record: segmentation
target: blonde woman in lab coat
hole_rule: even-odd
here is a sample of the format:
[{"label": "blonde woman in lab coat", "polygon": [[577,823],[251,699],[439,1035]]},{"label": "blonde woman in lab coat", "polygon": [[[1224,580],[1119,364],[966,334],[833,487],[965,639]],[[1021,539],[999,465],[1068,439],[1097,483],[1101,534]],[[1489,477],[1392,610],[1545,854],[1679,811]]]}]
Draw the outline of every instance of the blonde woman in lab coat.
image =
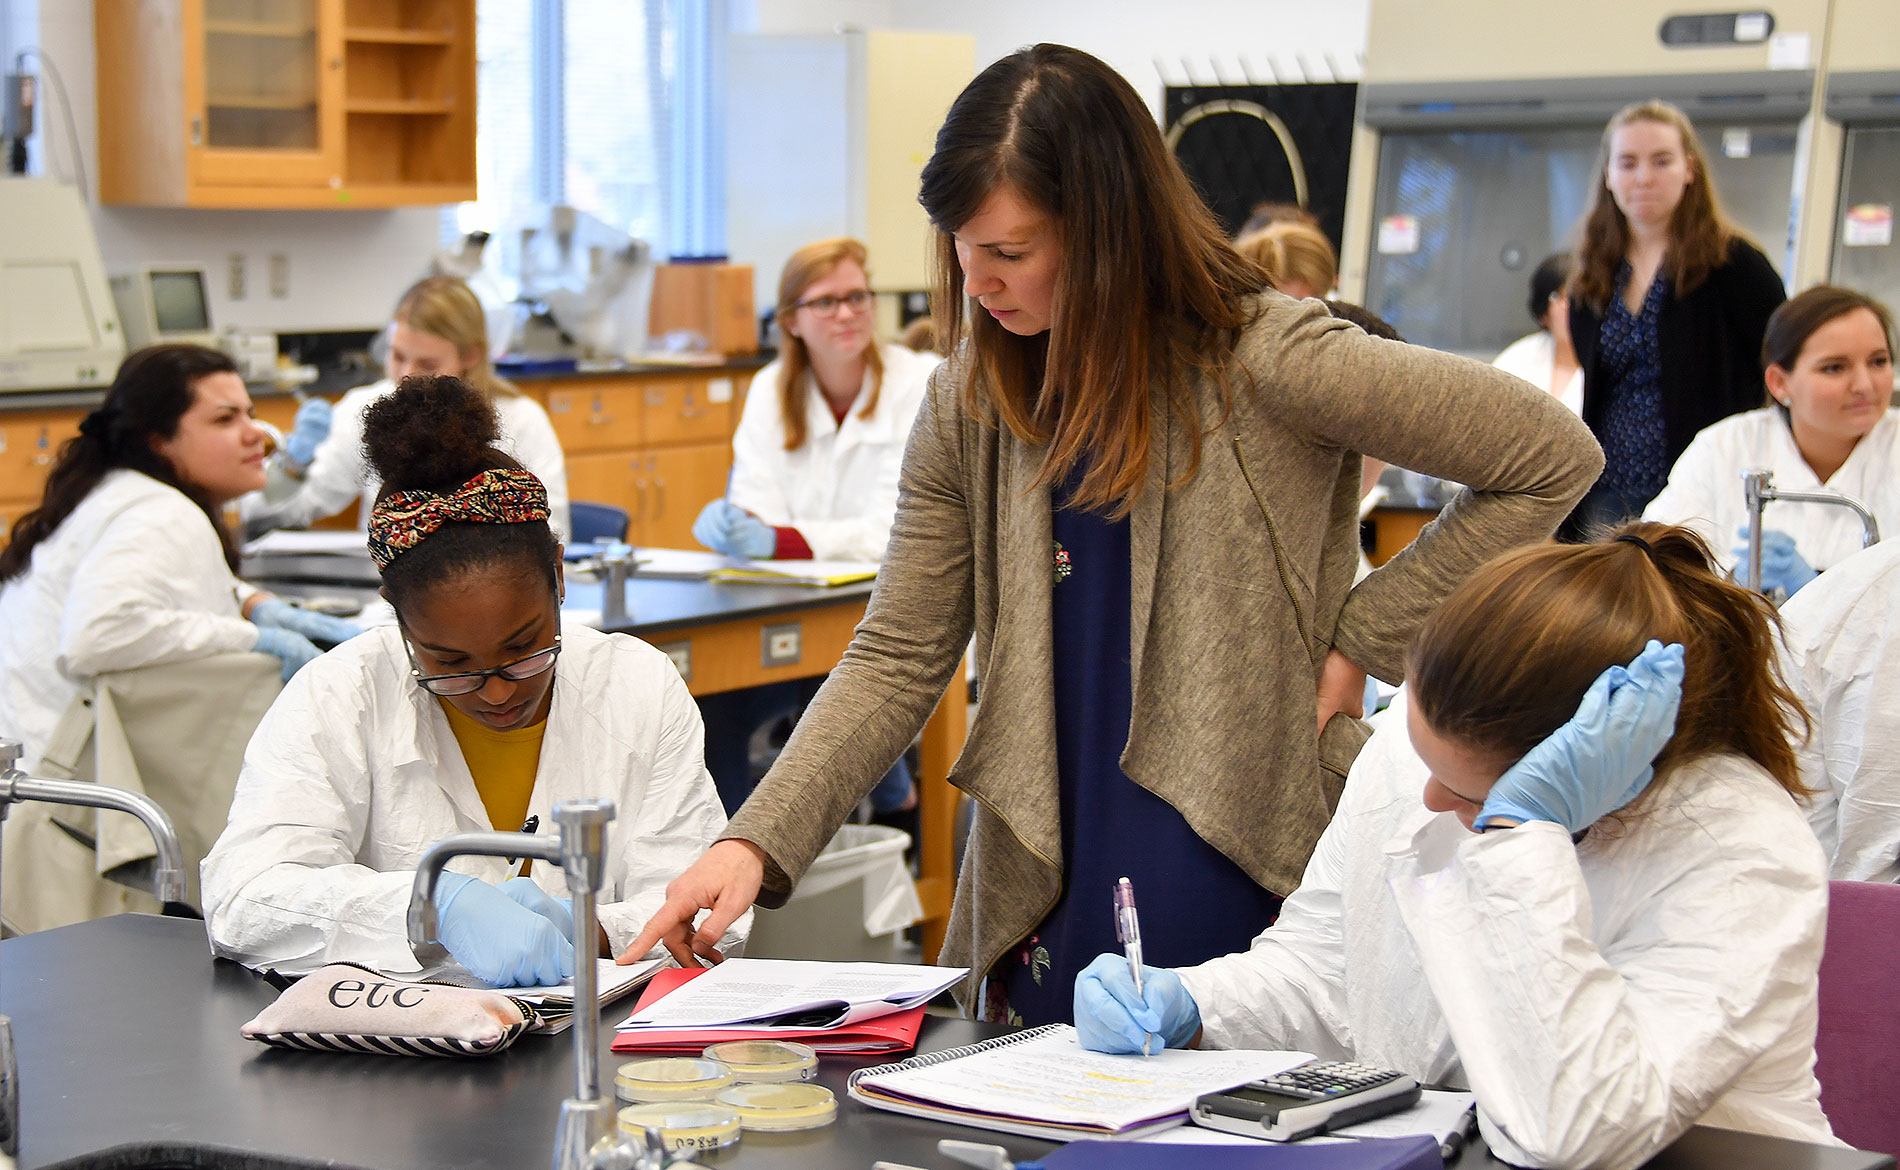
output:
[{"label": "blonde woman in lab coat", "polygon": [[[734,461],[727,495],[707,504],[694,524],[694,536],[712,550],[747,559],[883,560],[895,512],[903,451],[938,356],[877,342],[865,246],[852,238],[818,241],[795,252],[782,270],[777,309],[784,340],[782,354],[754,377],[733,442]],[[748,741],[753,728],[804,706],[821,678],[700,698],[709,731],[707,761],[730,811],[751,789]],[[914,802],[908,768],[900,759],[870,797],[877,813],[897,812]]]},{"label": "blonde woman in lab coat", "polygon": [[345,392],[331,413],[306,414],[317,399],[305,405],[288,440],[288,453],[294,457],[306,442],[315,446],[306,466],[289,468],[301,480],[287,497],[270,502],[261,494],[245,497],[240,506],[246,532],[253,535],[275,528],[301,528],[342,511],[353,501],[360,502],[359,523],[365,524],[378,493],[378,483],[363,457],[364,414],[370,405],[392,393],[400,379],[412,375],[451,375],[462,379],[492,402],[501,426],[501,447],[543,482],[550,498],[550,523],[558,540],[570,532],[565,457],[545,409],[496,373],[491,361],[485,314],[480,301],[464,282],[454,277],[433,276],[416,283],[402,296],[392,319],[383,380]]},{"label": "blonde woman in lab coat", "polygon": [[1122,955],[1101,956],[1077,979],[1075,1009],[1083,1043],[1104,1051],[1137,1051],[1151,1037],[1174,1046],[1289,1048],[1404,1070],[1422,1081],[1470,1087],[1490,1149],[1515,1166],[1624,1169],[1641,1165],[1694,1123],[1831,1143],[1812,1066],[1828,875],[1797,800],[1804,793],[1789,738],[1806,720],[1774,664],[1774,613],[1762,598],[1716,576],[1703,543],[1685,528],[1635,523],[1602,544],[1537,546],[1500,557],[1454,593],[1423,627],[1408,657],[1408,691],[1363,750],[1298,890],[1248,951],[1176,971],[1150,969],[1137,996]]},{"label": "blonde woman in lab coat", "polygon": [[[1827,490],[1847,495],[1872,510],[1886,538],[1900,532],[1900,409],[1894,408],[1893,325],[1889,310],[1873,298],[1852,290],[1822,284],[1782,304],[1769,319],[1761,353],[1770,405],[1722,420],[1699,433],[1671,471],[1667,486],[1645,509],[1644,518],[1694,527],[1714,548],[1732,548],[1722,565],[1735,566],[1746,556],[1747,518],[1741,474],[1754,468],[1772,471],[1777,489],[1806,491]],[[1839,506],[1771,500],[1763,511],[1763,588],[1792,595],[1821,572],[1862,549],[1863,526],[1854,512]]]},{"label": "blonde woman in lab coat", "polygon": [[[556,833],[550,813],[559,800],[606,797],[617,804],[599,909],[601,956],[623,951],[664,898],[664,886],[714,839],[726,823],[701,760],[701,725],[685,685],[667,657],[640,641],[561,620],[561,550],[549,527],[549,496],[536,478],[500,449],[497,416],[482,394],[454,378],[410,378],[365,413],[366,454],[383,487],[370,519],[369,544],[399,624],[376,629],[322,659],[286,689],[250,741],[226,831],[203,865],[205,907],[213,950],[249,965],[296,972],[343,960],[397,973],[417,969],[404,928],[415,868],[427,847],[448,834],[472,829]],[[565,982],[576,964],[563,876],[557,867],[462,856],[438,888],[442,940],[465,967],[498,986]],[[742,943],[747,923],[736,923],[730,941]]]}]

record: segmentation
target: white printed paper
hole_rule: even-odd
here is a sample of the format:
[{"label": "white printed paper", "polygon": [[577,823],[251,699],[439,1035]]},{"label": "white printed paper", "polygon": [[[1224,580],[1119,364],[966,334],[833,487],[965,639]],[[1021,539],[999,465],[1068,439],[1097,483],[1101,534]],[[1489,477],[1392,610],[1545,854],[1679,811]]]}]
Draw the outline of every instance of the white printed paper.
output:
[{"label": "white printed paper", "polygon": [[1865,203],[1849,208],[1843,221],[1841,240],[1843,247],[1887,246],[1893,242],[1893,208],[1891,204]]},{"label": "white printed paper", "polygon": [[1811,38],[1808,32],[1775,33],[1769,40],[1768,68],[1772,70],[1795,70],[1809,68],[1811,60]]},{"label": "white printed paper", "polygon": [[1420,222],[1417,217],[1406,215],[1390,215],[1381,220],[1378,227],[1376,247],[1378,252],[1385,255],[1400,255],[1416,253],[1419,247],[1421,233]]},{"label": "white printed paper", "polygon": [[968,968],[893,964],[735,958],[723,962],[627,1018],[618,1030],[714,1028],[743,1023],[763,1023],[808,1013],[823,1014],[823,1020],[802,1024],[808,1027],[835,1027],[898,1012],[924,1003],[962,978]]}]

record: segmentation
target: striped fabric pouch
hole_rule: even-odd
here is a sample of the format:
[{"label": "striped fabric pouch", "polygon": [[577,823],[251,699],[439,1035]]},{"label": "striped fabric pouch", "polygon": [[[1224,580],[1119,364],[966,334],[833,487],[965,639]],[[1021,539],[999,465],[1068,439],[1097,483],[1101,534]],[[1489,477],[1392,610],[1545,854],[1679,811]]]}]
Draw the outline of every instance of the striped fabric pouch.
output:
[{"label": "striped fabric pouch", "polygon": [[485,1056],[505,1049],[534,1024],[534,1007],[502,992],[397,980],[353,965],[333,964],[301,978],[241,1029],[242,1036],[274,1046],[309,1051],[445,1057]]}]

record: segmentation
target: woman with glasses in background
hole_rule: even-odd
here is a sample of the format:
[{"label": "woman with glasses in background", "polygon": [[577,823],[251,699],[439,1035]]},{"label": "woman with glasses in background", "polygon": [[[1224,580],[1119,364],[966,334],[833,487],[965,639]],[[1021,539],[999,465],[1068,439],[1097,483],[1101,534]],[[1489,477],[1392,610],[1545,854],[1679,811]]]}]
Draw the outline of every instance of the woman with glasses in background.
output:
[{"label": "woman with glasses in background", "polygon": [[[699,714],[671,661],[640,640],[561,622],[561,549],[549,526],[549,495],[539,480],[501,450],[497,411],[478,390],[447,376],[410,378],[365,412],[365,455],[382,485],[369,521],[369,544],[399,624],[371,631],[302,671],[265,716],[249,746],[226,830],[203,865],[205,905],[213,950],[243,963],[293,973],[344,960],[391,972],[416,971],[404,924],[416,866],[427,847],[450,833],[489,829],[552,833],[551,808],[561,799],[608,798],[618,806],[599,909],[602,956],[622,951],[664,899],[664,884],[697,857],[725,825],[702,760]],[[461,964],[498,987],[556,984],[571,978],[576,960],[562,872],[506,858],[458,857],[437,888],[442,940]]]},{"label": "woman with glasses in background", "polygon": [[[733,440],[734,460],[727,495],[706,505],[694,525],[694,537],[713,550],[739,558],[882,561],[896,509],[900,466],[909,433],[939,356],[877,341],[865,246],[855,239],[837,238],[810,243],[790,256],[782,272],[776,309],[783,339],[779,357],[755,375]],[[701,698],[709,729],[707,762],[730,809],[751,789],[747,744],[753,728],[801,708],[821,682],[821,678]],[[912,803],[910,776],[900,761],[871,796],[875,812],[892,812]]]}]

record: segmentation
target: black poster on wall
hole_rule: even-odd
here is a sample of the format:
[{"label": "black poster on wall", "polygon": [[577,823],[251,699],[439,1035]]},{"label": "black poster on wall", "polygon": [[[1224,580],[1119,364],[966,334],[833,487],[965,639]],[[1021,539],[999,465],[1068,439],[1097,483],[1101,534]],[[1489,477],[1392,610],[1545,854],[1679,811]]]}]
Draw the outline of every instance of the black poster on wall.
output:
[{"label": "black poster on wall", "polygon": [[1265,202],[1300,204],[1312,213],[1338,250],[1341,240],[1357,83],[1317,83],[1313,84],[1166,87],[1163,129],[1178,160],[1230,235],[1237,230],[1257,203]]}]

